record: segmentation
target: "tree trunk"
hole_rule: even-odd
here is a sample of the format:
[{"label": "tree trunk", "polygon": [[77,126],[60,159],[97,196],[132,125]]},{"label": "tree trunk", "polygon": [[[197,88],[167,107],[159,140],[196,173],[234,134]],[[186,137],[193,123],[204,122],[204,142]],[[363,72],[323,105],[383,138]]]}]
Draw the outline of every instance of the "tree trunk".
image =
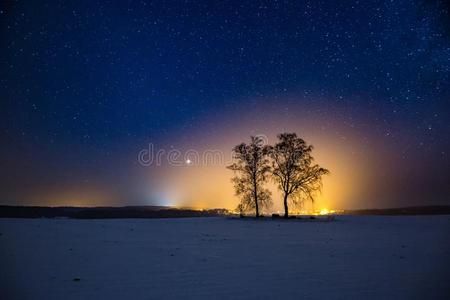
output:
[{"label": "tree trunk", "polygon": [[284,207],[285,211],[284,218],[288,218],[289,217],[288,210],[288,202],[287,204],[288,199],[288,195],[286,192],[284,195]]},{"label": "tree trunk", "polygon": [[259,216],[259,208],[257,196],[257,188],[256,179],[255,177],[253,181],[254,185],[254,194],[255,204],[256,214],[256,218],[260,217]]}]

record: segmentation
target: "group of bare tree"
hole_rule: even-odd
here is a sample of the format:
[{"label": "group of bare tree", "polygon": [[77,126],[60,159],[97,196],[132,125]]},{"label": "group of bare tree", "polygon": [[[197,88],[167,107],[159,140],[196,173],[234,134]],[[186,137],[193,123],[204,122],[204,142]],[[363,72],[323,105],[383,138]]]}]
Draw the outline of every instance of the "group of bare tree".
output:
[{"label": "group of bare tree", "polygon": [[233,182],[236,194],[241,200],[238,206],[239,212],[255,211],[256,218],[260,216],[262,208],[269,208],[272,203],[271,192],[265,186],[270,179],[276,183],[283,195],[284,217],[289,218],[289,204],[297,205],[306,200],[314,200],[315,193],[321,189],[321,180],[323,175],[328,174],[328,170],[314,163],[312,155],[313,146],[308,144],[294,133],[284,133],[278,135],[278,142],[274,145],[264,145],[263,139],[252,136],[249,144],[241,143],[233,148],[234,163],[227,167],[234,172]]}]

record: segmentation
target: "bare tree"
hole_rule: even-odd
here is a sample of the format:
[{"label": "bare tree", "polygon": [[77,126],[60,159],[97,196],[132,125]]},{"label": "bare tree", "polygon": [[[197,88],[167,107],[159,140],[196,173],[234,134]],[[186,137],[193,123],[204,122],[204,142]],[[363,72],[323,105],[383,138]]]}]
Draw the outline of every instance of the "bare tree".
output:
[{"label": "bare tree", "polygon": [[238,207],[239,211],[244,211],[255,210],[256,217],[260,217],[260,210],[264,207],[268,207],[271,203],[271,192],[263,187],[263,186],[266,181],[270,171],[269,161],[267,155],[267,149],[263,144],[263,140],[258,137],[251,137],[251,141],[250,144],[243,143],[234,147],[233,150],[233,158],[235,162],[227,168],[232,170],[235,175],[232,179],[234,186],[236,195],[240,197],[241,201]]},{"label": "bare tree", "polygon": [[313,146],[308,144],[294,133],[284,133],[278,135],[279,142],[274,146],[268,147],[268,152],[272,160],[272,175],[283,195],[283,201],[285,213],[284,217],[288,219],[289,213],[288,205],[290,200],[295,205],[300,203],[306,199],[314,201],[314,196],[316,192],[321,190],[322,182],[322,176],[330,172],[326,169],[314,164],[314,159],[311,154]]}]

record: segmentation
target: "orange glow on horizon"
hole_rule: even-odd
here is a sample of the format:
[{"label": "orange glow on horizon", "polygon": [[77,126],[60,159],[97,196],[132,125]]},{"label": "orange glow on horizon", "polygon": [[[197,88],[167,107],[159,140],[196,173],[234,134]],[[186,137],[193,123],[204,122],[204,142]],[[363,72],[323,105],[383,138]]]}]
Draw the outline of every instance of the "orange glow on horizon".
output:
[{"label": "orange glow on horizon", "polygon": [[[178,166],[165,165],[144,167],[134,164],[127,172],[127,181],[117,186],[113,183],[101,186],[83,186],[49,192],[37,201],[48,205],[93,206],[152,205],[156,206],[187,207],[198,209],[223,208],[231,210],[235,209],[240,200],[235,195],[231,180],[232,172],[225,167],[231,162],[231,148],[242,142],[248,142],[250,135],[265,134],[270,144],[274,144],[277,140],[276,135],[282,132],[294,132],[314,146],[313,155],[318,164],[330,170],[331,174],[324,176],[322,192],[316,195],[314,203],[307,202],[301,207],[290,206],[291,212],[316,212],[318,208],[326,208],[330,210],[357,208],[365,205],[361,196],[370,194],[371,175],[376,163],[373,153],[377,153],[377,149],[368,148],[364,142],[366,138],[363,133],[342,124],[330,116],[317,115],[310,111],[302,114],[285,115],[281,107],[264,107],[263,103],[258,111],[241,109],[233,114],[208,117],[187,133],[180,130],[176,135],[167,137],[167,145],[157,145],[166,150],[173,147],[183,152],[193,148],[197,151],[219,150],[223,155],[224,162],[217,164],[199,164],[195,159],[181,158],[182,164]],[[272,191],[273,205],[266,213],[270,213],[283,210],[281,193],[272,181],[266,185]],[[267,114],[279,117],[279,122],[267,124],[264,119]],[[129,162],[136,158],[136,153],[130,153]],[[242,111],[247,111],[249,118],[242,118]],[[213,121],[216,126],[209,126]]]},{"label": "orange glow on horizon", "polygon": [[[274,129],[263,123],[237,123],[236,127],[230,128],[223,126],[221,131],[213,132],[209,138],[205,138],[202,131],[191,133],[190,140],[202,142],[184,145],[186,149],[195,149],[201,152],[208,149],[213,149],[223,151],[225,160],[231,157],[231,150],[234,145],[248,140],[250,135],[263,133],[267,135],[270,143],[274,143],[278,132],[295,132],[315,147],[313,152],[316,162],[330,170],[331,174],[324,177],[322,193],[317,193],[315,203],[305,203],[305,209],[309,211],[316,211],[315,207],[327,207],[331,209],[340,209],[358,206],[359,196],[364,193],[370,180],[369,176],[371,167],[371,162],[368,157],[361,153],[367,153],[367,149],[362,150],[361,137],[356,133],[348,131],[345,139],[333,132],[341,130],[339,126],[334,126],[332,132],[322,130],[320,126],[322,120],[314,118],[309,120],[303,120],[303,124],[297,124],[291,120],[287,120],[284,124],[280,124],[280,129]],[[162,194],[166,193],[170,194],[170,201],[178,206],[190,207],[235,209],[239,200],[234,194],[233,186],[231,182],[232,172],[225,168],[227,162],[217,165],[200,165],[192,164],[180,167],[157,167],[149,174],[150,186],[157,186]],[[269,181],[268,186],[273,195],[273,206],[268,212],[282,211],[281,194],[273,183]],[[295,210],[301,209],[290,206],[290,209]]]}]

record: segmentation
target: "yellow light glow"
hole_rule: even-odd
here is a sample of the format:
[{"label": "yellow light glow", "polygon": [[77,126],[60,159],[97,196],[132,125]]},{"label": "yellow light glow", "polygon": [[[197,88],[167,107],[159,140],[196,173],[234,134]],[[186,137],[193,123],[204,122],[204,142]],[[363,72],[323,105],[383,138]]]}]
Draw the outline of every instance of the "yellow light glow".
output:
[{"label": "yellow light glow", "polygon": [[322,208],[318,213],[320,215],[325,215],[334,214],[337,212],[334,210],[330,210],[326,208]]},{"label": "yellow light glow", "polygon": [[329,210],[325,208],[322,208],[319,212],[320,215],[325,215],[329,214]]}]

